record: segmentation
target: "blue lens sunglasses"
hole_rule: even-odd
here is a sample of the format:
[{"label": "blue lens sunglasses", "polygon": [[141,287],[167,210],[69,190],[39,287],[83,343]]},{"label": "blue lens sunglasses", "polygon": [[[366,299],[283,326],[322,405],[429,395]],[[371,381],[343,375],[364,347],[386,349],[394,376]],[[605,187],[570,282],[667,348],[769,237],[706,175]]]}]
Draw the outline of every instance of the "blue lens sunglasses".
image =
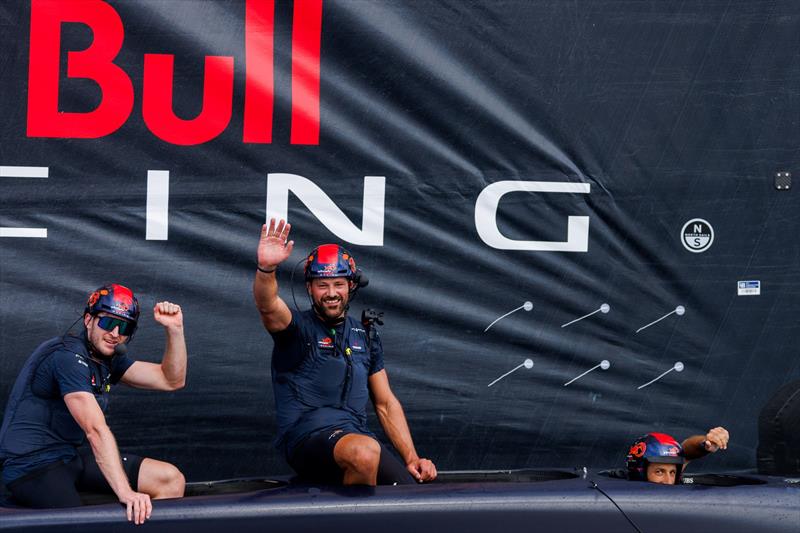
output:
[{"label": "blue lens sunglasses", "polygon": [[132,335],[136,328],[135,324],[129,321],[109,316],[99,316],[97,323],[100,328],[107,331],[113,331],[115,327],[119,327],[118,332],[120,336],[128,336]]}]

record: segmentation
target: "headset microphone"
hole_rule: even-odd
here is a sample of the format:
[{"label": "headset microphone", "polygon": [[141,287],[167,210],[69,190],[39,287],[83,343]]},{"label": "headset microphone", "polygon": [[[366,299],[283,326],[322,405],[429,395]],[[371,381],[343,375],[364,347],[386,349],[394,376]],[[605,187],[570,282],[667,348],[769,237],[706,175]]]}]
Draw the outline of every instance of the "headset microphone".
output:
[{"label": "headset microphone", "polygon": [[115,346],[114,351],[114,355],[117,356],[122,356],[126,354],[128,350],[127,345],[127,344],[120,343]]}]

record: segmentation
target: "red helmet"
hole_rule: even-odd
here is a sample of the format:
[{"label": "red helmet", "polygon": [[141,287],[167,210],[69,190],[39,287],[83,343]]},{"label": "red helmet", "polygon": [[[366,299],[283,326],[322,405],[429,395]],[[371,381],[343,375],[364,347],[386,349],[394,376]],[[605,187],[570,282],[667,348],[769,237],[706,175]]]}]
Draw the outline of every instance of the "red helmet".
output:
[{"label": "red helmet", "polygon": [[[647,481],[647,466],[651,463],[662,463],[683,465],[685,461],[681,444],[670,435],[662,433],[649,433],[635,440],[628,452],[627,459],[628,478],[632,480]],[[678,467],[676,474],[675,484],[680,482],[682,467]]]},{"label": "red helmet", "polygon": [[109,314],[129,321],[133,323],[135,328],[138,321],[140,311],[137,299],[129,288],[123,286],[118,284],[107,284],[90,293],[84,312],[94,316],[100,312],[104,312]]},{"label": "red helmet", "polygon": [[350,280],[355,280],[359,271],[356,266],[355,260],[347,250],[336,244],[325,244],[318,247],[308,254],[304,270],[305,281],[309,281],[316,278],[327,278],[344,277]]}]

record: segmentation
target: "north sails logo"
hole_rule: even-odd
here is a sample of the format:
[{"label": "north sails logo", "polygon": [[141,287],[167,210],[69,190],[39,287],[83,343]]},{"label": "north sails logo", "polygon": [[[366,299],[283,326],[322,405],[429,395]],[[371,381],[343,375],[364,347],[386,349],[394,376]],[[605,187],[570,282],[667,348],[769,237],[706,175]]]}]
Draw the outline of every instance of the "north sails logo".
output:
[{"label": "north sails logo", "polygon": [[689,251],[693,253],[699,253],[704,252],[710,248],[714,239],[714,231],[711,225],[705,219],[696,218],[685,223],[681,232],[681,241],[684,247]]}]

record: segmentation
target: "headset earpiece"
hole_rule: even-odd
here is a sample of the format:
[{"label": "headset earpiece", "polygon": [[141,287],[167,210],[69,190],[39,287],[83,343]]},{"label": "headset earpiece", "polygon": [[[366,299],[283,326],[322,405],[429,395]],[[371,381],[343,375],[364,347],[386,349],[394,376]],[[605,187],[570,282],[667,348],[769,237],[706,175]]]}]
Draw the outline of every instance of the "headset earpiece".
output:
[{"label": "headset earpiece", "polygon": [[366,275],[360,269],[356,269],[355,273],[353,277],[353,281],[355,284],[356,288],[363,288],[365,287],[370,283]]}]

